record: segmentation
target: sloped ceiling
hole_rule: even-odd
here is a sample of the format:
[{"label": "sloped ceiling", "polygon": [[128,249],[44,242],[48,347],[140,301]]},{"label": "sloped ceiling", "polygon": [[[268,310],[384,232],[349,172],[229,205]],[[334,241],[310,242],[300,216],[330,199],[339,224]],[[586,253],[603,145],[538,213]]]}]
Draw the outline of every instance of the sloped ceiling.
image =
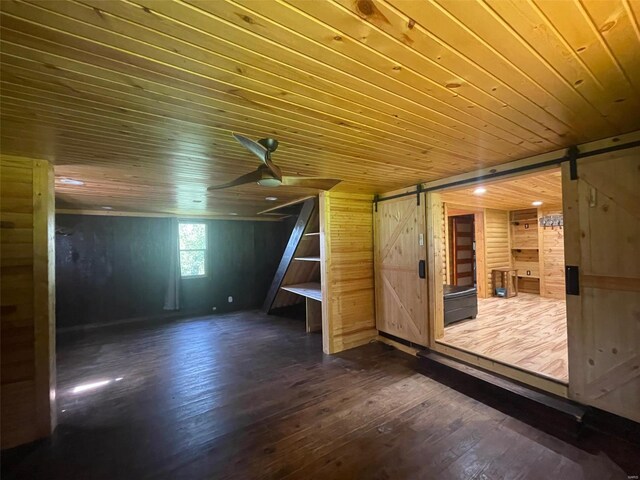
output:
[{"label": "sloped ceiling", "polygon": [[207,195],[205,187],[230,180],[257,167],[257,160],[235,143],[230,132],[239,132],[253,138],[276,137],[281,143],[273,159],[288,174],[341,178],[340,191],[380,193],[640,128],[640,4],[637,0],[523,1],[396,0],[182,1],[144,0],[122,1],[1,1],[2,152],[53,160],[57,177],[82,180],[83,186],[56,184],[58,208],[98,209],[106,205],[116,210],[189,214],[237,214],[248,217],[274,205],[264,197],[277,196],[276,205],[317,192],[285,186],[273,189],[249,185]]}]

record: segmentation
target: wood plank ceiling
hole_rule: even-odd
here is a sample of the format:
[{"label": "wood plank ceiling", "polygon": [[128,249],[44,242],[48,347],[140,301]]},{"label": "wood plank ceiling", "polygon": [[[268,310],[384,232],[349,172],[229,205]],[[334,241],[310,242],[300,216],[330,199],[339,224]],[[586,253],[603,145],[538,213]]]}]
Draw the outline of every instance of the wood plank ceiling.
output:
[{"label": "wood plank ceiling", "polygon": [[640,1],[632,0],[505,1],[411,0],[258,1],[242,0],[12,1],[1,1],[2,152],[53,160],[57,177],[83,180],[83,186],[57,184],[58,208],[101,208],[150,212],[253,215],[272,205],[264,197],[274,195],[283,203],[315,192],[292,187],[272,189],[250,185],[212,194],[206,193],[206,186],[224,182],[258,167],[257,160],[235,143],[230,134],[233,130],[254,138],[273,136],[281,141],[274,158],[286,174],[342,178],[338,191],[380,193],[640,128]]},{"label": "wood plank ceiling", "polygon": [[[536,201],[542,201],[544,207],[562,207],[562,190],[561,173],[559,169],[555,168],[544,172],[521,176],[514,179],[506,179],[442,192],[442,201],[449,204],[474,207],[480,207],[507,210],[537,208],[531,204]],[[477,187],[483,187],[486,191],[481,194],[474,193]]]}]

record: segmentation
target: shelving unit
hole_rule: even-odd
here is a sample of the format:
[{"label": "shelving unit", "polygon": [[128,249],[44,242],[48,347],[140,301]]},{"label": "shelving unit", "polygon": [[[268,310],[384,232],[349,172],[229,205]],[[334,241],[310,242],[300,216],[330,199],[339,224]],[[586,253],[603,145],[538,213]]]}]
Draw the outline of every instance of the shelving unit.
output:
[{"label": "shelving unit", "polygon": [[318,331],[322,329],[322,292],[320,278],[320,241],[318,204],[317,199],[310,199],[301,212],[282,259],[263,309],[268,312],[280,308],[296,304],[304,301],[306,305],[306,326],[307,332]]},{"label": "shelving unit", "polygon": [[538,231],[538,213],[537,209],[528,209],[524,210],[510,211],[511,235],[511,255],[513,268],[518,269],[518,291],[526,293],[533,293],[540,294],[540,259]]}]

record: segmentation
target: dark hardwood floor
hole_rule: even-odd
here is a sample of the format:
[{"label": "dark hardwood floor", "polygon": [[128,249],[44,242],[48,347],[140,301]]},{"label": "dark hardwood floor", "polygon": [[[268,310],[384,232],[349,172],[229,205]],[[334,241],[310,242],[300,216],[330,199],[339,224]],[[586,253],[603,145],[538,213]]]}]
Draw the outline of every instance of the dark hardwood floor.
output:
[{"label": "dark hardwood floor", "polygon": [[637,474],[638,450],[624,441],[591,433],[579,440],[547,433],[480,401],[439,374],[418,374],[417,359],[376,342],[335,356],[322,355],[320,334],[304,334],[304,322],[250,311],[173,322],[128,324],[63,335],[58,342],[58,392],[59,426],[51,439],[2,453],[2,478],[73,479],[223,479],[283,478],[354,479],[515,479],[622,478]]}]

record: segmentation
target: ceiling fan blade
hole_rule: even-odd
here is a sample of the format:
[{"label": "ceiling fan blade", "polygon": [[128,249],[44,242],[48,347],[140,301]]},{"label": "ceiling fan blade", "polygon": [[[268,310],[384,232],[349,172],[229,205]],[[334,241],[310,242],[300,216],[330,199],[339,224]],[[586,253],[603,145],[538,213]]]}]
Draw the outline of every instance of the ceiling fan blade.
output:
[{"label": "ceiling fan blade", "polygon": [[268,164],[269,158],[269,153],[267,149],[261,144],[239,134],[233,133],[234,138],[243,146],[248,150],[258,157],[264,164]]},{"label": "ceiling fan blade", "polygon": [[323,190],[329,190],[342,181],[342,180],[326,178],[305,177],[287,176],[282,176],[282,184],[288,186],[302,187]]},{"label": "ceiling fan blade", "polygon": [[256,183],[263,178],[263,174],[259,169],[257,170],[239,177],[232,181],[224,184],[213,186],[207,188],[208,191],[218,190],[240,185],[251,183]]}]

